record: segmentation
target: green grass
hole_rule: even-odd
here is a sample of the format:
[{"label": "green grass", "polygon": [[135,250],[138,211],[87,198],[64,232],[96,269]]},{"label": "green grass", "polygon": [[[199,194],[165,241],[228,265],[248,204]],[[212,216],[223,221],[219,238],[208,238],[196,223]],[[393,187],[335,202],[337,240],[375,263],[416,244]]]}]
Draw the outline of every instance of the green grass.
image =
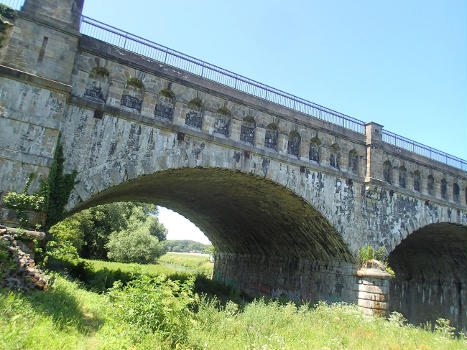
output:
[{"label": "green grass", "polygon": [[[222,304],[215,298],[202,296],[191,306],[195,313],[189,313],[190,322],[187,338],[176,346],[180,349],[256,349],[260,350],[277,349],[467,349],[465,337],[451,338],[441,331],[432,332],[421,328],[401,324],[400,318],[394,317],[389,321],[383,318],[364,316],[354,305],[336,304],[331,305],[321,304],[314,307],[283,304],[273,301],[257,300],[239,305],[230,301]],[[108,294],[91,291],[81,282],[71,282],[57,274],[55,283],[48,291],[42,292],[35,291],[26,293],[0,291],[0,349],[130,349],[169,349],[171,344],[158,330],[154,332],[143,330],[135,324],[125,322],[118,305]],[[135,268],[152,275],[166,274],[179,277],[179,271],[173,267],[175,263],[192,268],[203,266],[208,257],[190,254],[169,253],[160,264],[148,265],[125,264],[87,260],[97,274],[105,269],[132,273]],[[155,302],[143,289],[139,295],[143,311],[146,304],[154,309]],[[135,296],[128,294],[128,300],[135,301]],[[134,320],[129,313],[127,319]]]},{"label": "green grass", "polygon": [[209,277],[211,277],[213,268],[213,263],[209,261],[209,254],[188,253],[184,253],[170,252],[157,259],[160,264],[169,264],[177,266],[182,266],[186,268],[191,272],[200,273],[204,274]]},{"label": "green grass", "polygon": [[163,274],[170,275],[185,273],[202,274],[211,277],[213,267],[213,263],[209,261],[209,255],[205,254],[187,253],[181,253],[169,252],[158,259],[158,264],[145,264],[123,263],[86,259],[82,259],[89,263],[95,271],[101,270],[105,268],[109,270],[116,270],[120,269],[123,272],[130,272],[139,271],[146,274],[153,275]]},{"label": "green grass", "polygon": [[[464,339],[451,339],[438,332],[433,332],[410,326],[401,326],[396,322],[390,322],[384,319],[363,316],[354,306],[335,304],[331,306],[321,304],[314,308],[303,306],[298,308],[294,305],[258,300],[248,304],[240,310],[233,302],[220,309],[216,300],[201,298],[189,329],[188,340],[178,347],[184,349],[372,349],[466,349],[467,343]],[[143,333],[133,325],[115,319],[115,304],[107,296],[82,289],[80,285],[58,276],[52,289],[45,292],[0,293],[0,349],[145,349],[150,348],[165,349],[169,346],[158,333]]]}]

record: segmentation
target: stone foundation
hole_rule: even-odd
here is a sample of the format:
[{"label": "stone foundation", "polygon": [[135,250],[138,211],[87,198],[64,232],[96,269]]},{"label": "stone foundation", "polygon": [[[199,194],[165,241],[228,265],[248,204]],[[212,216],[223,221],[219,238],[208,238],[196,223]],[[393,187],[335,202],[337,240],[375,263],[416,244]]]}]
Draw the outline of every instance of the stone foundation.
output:
[{"label": "stone foundation", "polygon": [[284,296],[294,301],[315,303],[319,301],[334,302],[342,301],[356,304],[358,294],[354,287],[356,283],[355,268],[351,263],[343,262],[319,262],[304,258],[256,256],[241,255],[230,253],[217,253],[215,262],[213,278],[226,284],[239,289],[251,296],[255,297],[264,295],[278,298]]}]

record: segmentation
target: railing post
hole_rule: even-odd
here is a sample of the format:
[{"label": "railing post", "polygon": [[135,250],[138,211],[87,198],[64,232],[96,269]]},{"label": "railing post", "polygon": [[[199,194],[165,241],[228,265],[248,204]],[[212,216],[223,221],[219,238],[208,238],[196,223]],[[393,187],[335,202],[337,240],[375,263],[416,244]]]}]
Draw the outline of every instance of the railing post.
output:
[{"label": "railing post", "polygon": [[127,36],[125,34],[124,38],[125,40],[124,39],[123,49],[126,49]]},{"label": "railing post", "polygon": [[383,155],[381,147],[382,139],[382,134],[383,126],[374,122],[370,122],[365,124],[366,145],[367,149],[367,160],[366,169],[365,182],[371,182],[372,180],[381,181],[382,177],[382,171]]},{"label": "railing post", "polygon": [[164,63],[166,63],[167,59],[168,53],[169,52],[165,51]]}]

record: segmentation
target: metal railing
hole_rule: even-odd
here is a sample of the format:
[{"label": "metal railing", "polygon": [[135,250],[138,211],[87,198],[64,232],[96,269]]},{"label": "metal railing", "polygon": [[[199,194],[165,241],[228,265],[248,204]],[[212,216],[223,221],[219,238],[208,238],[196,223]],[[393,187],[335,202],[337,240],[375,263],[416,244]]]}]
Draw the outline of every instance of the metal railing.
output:
[{"label": "metal railing", "polygon": [[[81,19],[80,32],[94,38],[146,57],[153,59],[238,90],[314,117],[351,130],[361,134],[365,134],[365,122],[296,96],[274,88],[217,66],[130,33],[83,15]],[[467,171],[467,162],[459,158],[388,131],[383,129],[383,141],[396,146],[446,164],[462,169]],[[0,0],[1,2],[19,11],[25,0]]]},{"label": "metal railing", "polygon": [[274,88],[243,76],[159,44],[82,15],[80,31],[81,33],[138,54],[164,63],[227,86],[286,107],[357,132],[361,134],[365,132],[364,122],[349,116]]},{"label": "metal railing", "polygon": [[382,140],[385,142],[398,147],[415,153],[426,157],[446,164],[463,170],[467,170],[467,162],[464,160],[428,146],[422,144],[399,135],[383,129],[382,132]]}]

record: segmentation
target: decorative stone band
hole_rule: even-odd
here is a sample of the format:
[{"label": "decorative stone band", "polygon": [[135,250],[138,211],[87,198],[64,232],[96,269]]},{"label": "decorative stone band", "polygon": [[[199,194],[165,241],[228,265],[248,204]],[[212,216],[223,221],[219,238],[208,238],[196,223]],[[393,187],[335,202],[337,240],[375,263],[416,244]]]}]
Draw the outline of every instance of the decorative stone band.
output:
[{"label": "decorative stone band", "polygon": [[389,273],[379,268],[375,268],[364,268],[357,270],[356,274],[358,278],[357,279],[358,306],[366,315],[379,315],[383,316],[386,315],[389,307],[389,284],[392,277]]}]

